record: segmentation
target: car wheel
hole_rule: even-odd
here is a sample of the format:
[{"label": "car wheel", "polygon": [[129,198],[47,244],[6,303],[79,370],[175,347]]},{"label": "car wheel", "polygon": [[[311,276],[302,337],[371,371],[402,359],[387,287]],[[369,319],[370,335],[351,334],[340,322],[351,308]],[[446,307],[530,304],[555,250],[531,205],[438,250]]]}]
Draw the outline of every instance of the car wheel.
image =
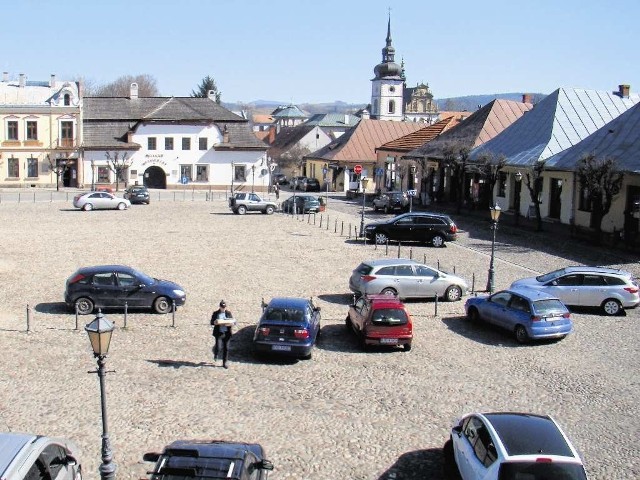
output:
[{"label": "car wheel", "polygon": [[517,325],[515,329],[515,337],[517,342],[521,344],[524,344],[528,342],[529,338],[526,330],[524,326],[521,325]]},{"label": "car wheel", "polygon": [[352,331],[352,323],[349,315],[347,315],[345,319],[345,327],[350,331]]},{"label": "car wheel", "polygon": [[474,307],[470,307],[467,313],[467,316],[468,320],[474,323],[476,323],[480,321],[480,316],[478,310]]},{"label": "car wheel", "polygon": [[154,311],[159,314],[166,314],[170,312],[172,308],[172,302],[170,302],[168,298],[163,296],[164,297],[159,297],[154,301],[153,306]]},{"label": "car wheel", "polygon": [[613,316],[618,315],[622,312],[622,307],[619,301],[615,299],[607,299],[601,305],[602,309],[606,315]]},{"label": "car wheel", "polygon": [[452,439],[451,438],[444,444],[443,451],[443,460],[444,478],[448,480],[462,480],[457,466],[455,462],[455,459]]},{"label": "car wheel", "polygon": [[385,205],[384,209],[384,213],[386,214],[389,213],[389,209],[388,205]]},{"label": "car wheel", "polygon": [[374,212],[378,212],[379,211],[379,207],[377,207],[374,203]]},{"label": "car wheel", "polygon": [[407,343],[406,345],[405,343],[403,347],[405,352],[407,352],[411,351],[412,347],[411,343]]},{"label": "car wheel", "polygon": [[381,245],[386,244],[388,241],[388,236],[383,233],[376,233],[375,236],[375,240],[376,244]]},{"label": "car wheel", "polygon": [[265,210],[265,213],[268,215],[270,215],[274,213],[274,207],[272,206],[267,206]]},{"label": "car wheel", "polygon": [[85,211],[89,211],[93,210],[93,205],[90,203],[86,203],[83,207],[82,209]]},{"label": "car wheel", "polygon": [[434,247],[440,247],[444,246],[445,240],[442,235],[436,235],[432,238],[431,243]]},{"label": "car wheel", "polygon": [[83,297],[76,300],[75,304],[77,305],[77,309],[78,313],[82,315],[90,314],[93,312],[95,305],[91,299]]},{"label": "car wheel", "polygon": [[239,206],[237,209],[237,213],[240,215],[244,215],[246,212],[247,211],[245,206]]},{"label": "car wheel", "polygon": [[120,202],[117,206],[117,209],[120,210],[124,210],[126,208],[126,204],[124,202]]},{"label": "car wheel", "polygon": [[447,301],[451,302],[460,300],[462,296],[462,290],[460,287],[456,285],[451,285],[453,286],[449,286],[445,292],[445,297]]},{"label": "car wheel", "polygon": [[397,291],[394,289],[390,287],[384,288],[381,292],[382,295],[395,296],[397,296]]}]

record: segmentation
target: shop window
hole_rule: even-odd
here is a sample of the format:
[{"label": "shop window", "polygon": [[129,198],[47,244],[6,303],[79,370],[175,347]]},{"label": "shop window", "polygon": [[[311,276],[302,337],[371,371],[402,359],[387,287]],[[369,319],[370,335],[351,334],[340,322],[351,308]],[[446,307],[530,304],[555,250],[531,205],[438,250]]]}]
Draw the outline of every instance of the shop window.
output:
[{"label": "shop window", "polygon": [[185,179],[189,181],[192,181],[192,166],[190,165],[181,165],[180,168],[180,176],[183,183]]},{"label": "shop window", "polygon": [[100,183],[110,183],[109,172],[110,171],[108,166],[98,166],[97,169],[97,182]]},{"label": "shop window", "polygon": [[201,181],[205,182],[208,181],[207,166],[205,165],[198,165],[196,168],[196,181]]},{"label": "shop window", "polygon": [[32,157],[27,159],[27,176],[31,178],[36,178],[39,176],[38,167],[38,160]]},{"label": "shop window", "polygon": [[234,168],[234,179],[235,181],[244,182],[246,181],[246,169],[244,165],[235,165]]}]

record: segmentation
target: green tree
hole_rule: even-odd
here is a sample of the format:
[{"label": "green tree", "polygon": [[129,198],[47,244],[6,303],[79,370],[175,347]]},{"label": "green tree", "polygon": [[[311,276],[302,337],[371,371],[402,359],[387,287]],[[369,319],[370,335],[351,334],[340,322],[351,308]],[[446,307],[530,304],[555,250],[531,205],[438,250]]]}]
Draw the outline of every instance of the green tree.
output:
[{"label": "green tree", "polygon": [[221,92],[219,91],[215,81],[212,77],[206,76],[201,82],[196,89],[192,91],[190,96],[196,98],[208,98],[210,90],[214,92],[214,97],[217,104],[221,104]]},{"label": "green tree", "polygon": [[610,157],[605,157],[599,158],[592,154],[587,154],[580,159],[576,167],[576,175],[582,189],[586,190],[591,206],[591,227],[595,229],[596,241],[599,241],[602,229],[602,220],[610,210],[613,199],[621,190],[623,179],[623,173],[618,170],[615,159]]},{"label": "green tree", "polygon": [[110,83],[98,86],[93,88],[92,95],[99,97],[128,97],[130,94],[130,87],[132,83],[138,84],[138,93],[139,97],[152,97],[161,96],[157,87],[157,82],[155,78],[147,74],[135,75],[137,76],[128,75],[122,76]]}]

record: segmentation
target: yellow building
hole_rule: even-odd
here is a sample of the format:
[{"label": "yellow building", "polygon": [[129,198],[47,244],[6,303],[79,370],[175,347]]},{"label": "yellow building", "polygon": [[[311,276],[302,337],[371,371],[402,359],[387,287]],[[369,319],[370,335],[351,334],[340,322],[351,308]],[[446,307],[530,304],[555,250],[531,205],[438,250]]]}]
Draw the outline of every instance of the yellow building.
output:
[{"label": "yellow building", "polygon": [[82,177],[79,149],[82,137],[81,100],[80,83],[71,81],[56,81],[55,75],[51,75],[50,81],[28,81],[25,74],[20,74],[18,80],[9,80],[9,74],[4,71],[0,87],[0,187],[79,187],[78,179]]}]

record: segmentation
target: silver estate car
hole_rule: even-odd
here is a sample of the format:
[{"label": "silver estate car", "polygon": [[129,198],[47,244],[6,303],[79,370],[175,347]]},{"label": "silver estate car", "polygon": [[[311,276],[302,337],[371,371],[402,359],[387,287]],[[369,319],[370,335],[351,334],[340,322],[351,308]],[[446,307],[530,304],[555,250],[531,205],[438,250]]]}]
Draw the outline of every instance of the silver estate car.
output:
[{"label": "silver estate car", "polygon": [[639,288],[631,273],[627,271],[603,267],[571,266],[538,276],[519,280],[512,283],[511,287],[525,286],[540,289],[558,298],[566,305],[584,307],[600,307],[606,315],[619,315],[623,308],[636,308],[640,302]]},{"label": "silver estate car", "polygon": [[468,292],[468,283],[460,277],[440,271],[434,268],[409,259],[377,259],[363,262],[353,271],[349,281],[350,290],[358,295],[367,294],[382,294],[395,295],[402,299],[411,298],[433,298],[437,296],[448,301],[457,301]]}]

